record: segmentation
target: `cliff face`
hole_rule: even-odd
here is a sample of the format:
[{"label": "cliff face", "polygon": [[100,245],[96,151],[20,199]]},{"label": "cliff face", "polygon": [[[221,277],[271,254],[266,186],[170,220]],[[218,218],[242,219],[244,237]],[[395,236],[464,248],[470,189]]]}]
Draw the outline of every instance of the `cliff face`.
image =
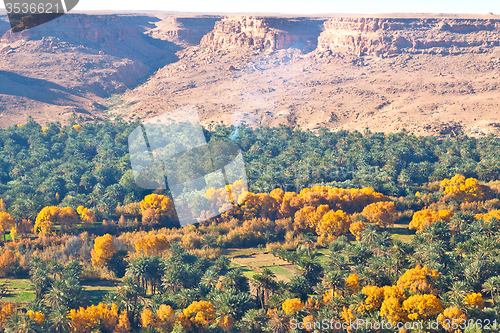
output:
[{"label": "cliff face", "polygon": [[166,17],[161,21],[155,23],[156,27],[147,32],[148,35],[156,39],[167,40],[185,47],[198,45],[203,36],[212,31],[216,22],[222,18],[217,15],[197,15],[192,17],[184,17],[170,16]]},{"label": "cliff face", "polygon": [[436,18],[428,19],[410,18],[406,19],[372,18],[336,18],[325,22],[325,31],[320,34],[318,41],[318,50],[359,55],[370,55],[381,56],[402,53],[457,54],[483,52],[486,48],[500,45],[500,20],[488,19],[471,20],[467,19],[442,19]]},{"label": "cliff face", "polygon": [[308,18],[278,18],[264,17],[242,16],[227,16],[215,24],[214,30],[204,36],[200,43],[200,47],[208,47],[214,50],[228,48],[253,48],[270,51],[291,48],[296,48],[306,52],[313,51],[316,47],[318,38],[325,20]]}]

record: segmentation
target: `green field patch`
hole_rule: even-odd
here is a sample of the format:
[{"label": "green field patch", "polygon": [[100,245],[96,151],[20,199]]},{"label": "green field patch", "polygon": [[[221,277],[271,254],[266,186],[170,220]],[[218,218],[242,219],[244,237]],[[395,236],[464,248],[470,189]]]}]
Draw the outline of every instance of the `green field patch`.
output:
[{"label": "green field patch", "polygon": [[29,302],[35,298],[35,294],[34,289],[31,283],[28,279],[0,279],[0,285],[4,286],[3,298],[1,300],[2,302],[25,303]]},{"label": "green field patch", "polygon": [[288,265],[284,266],[276,266],[266,267],[270,270],[276,275],[277,280],[283,280],[289,282],[295,275],[295,273],[293,269],[294,265]]},{"label": "green field patch", "polygon": [[101,280],[99,281],[86,281],[82,282],[82,285],[84,297],[90,301],[90,303],[95,305],[102,301],[105,295],[109,293],[117,293],[117,289],[119,285],[120,281]]}]

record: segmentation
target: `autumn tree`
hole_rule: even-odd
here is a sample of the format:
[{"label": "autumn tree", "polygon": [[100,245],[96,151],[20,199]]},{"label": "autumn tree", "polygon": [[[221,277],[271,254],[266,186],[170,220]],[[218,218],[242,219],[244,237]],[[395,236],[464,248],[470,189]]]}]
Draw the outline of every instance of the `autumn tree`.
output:
[{"label": "autumn tree", "polygon": [[105,236],[97,237],[94,243],[94,248],[91,252],[92,266],[100,268],[107,266],[113,256],[117,251],[115,246],[113,242],[113,236],[107,234],[103,235]]},{"label": "autumn tree", "polygon": [[445,179],[441,182],[441,186],[444,190],[444,194],[449,196],[454,199],[461,202],[464,201],[478,201],[483,199],[485,194],[484,188],[480,185],[478,180],[474,178],[466,178],[462,175],[457,174],[450,179]]},{"label": "autumn tree", "polygon": [[80,218],[83,223],[84,227],[88,228],[92,226],[96,221],[96,217],[95,212],[89,209],[82,206],[77,207],[77,213],[80,214]]},{"label": "autumn tree", "polygon": [[65,208],[60,209],[58,215],[58,222],[60,223],[62,230],[68,230],[74,227],[79,221],[79,219],[77,213],[73,208],[69,207],[65,207]]},{"label": "autumn tree", "polygon": [[287,299],[283,302],[282,307],[283,311],[288,314],[294,314],[300,311],[304,308],[304,304],[297,298],[293,299]]},{"label": "autumn tree", "polygon": [[174,204],[172,200],[168,197],[164,195],[150,194],[143,199],[140,204],[142,213],[148,210],[152,210],[154,212],[154,216],[153,221],[157,221],[161,222],[165,218],[173,218],[175,211]]},{"label": "autumn tree", "polygon": [[362,306],[364,311],[365,310],[370,311],[375,310],[379,310],[381,306],[384,299],[384,289],[380,287],[374,286],[365,286],[362,290],[363,294],[366,296],[364,305]]},{"label": "autumn tree", "polygon": [[16,222],[12,216],[8,213],[4,212],[0,212],[0,230],[2,233],[5,241],[5,236],[7,231],[14,227],[16,224]]},{"label": "autumn tree", "polygon": [[356,274],[350,274],[346,280],[345,282],[346,286],[350,289],[351,293],[356,293],[360,290],[359,279],[358,275]]},{"label": "autumn tree", "polygon": [[432,318],[443,311],[442,303],[441,300],[434,295],[428,294],[418,295],[418,294],[410,297],[403,302],[403,308],[407,314],[409,319],[412,321],[427,320]]},{"label": "autumn tree", "polygon": [[432,270],[425,266],[421,266],[417,265],[415,268],[409,269],[399,278],[397,282],[397,286],[403,289],[407,289],[411,291],[411,292],[424,294],[425,293],[434,293],[433,284],[440,276],[437,270]]},{"label": "autumn tree", "polygon": [[355,237],[357,241],[360,241],[363,232],[366,228],[369,225],[365,222],[361,221],[355,221],[357,222],[352,222],[349,228],[350,233]]},{"label": "autumn tree", "polygon": [[375,224],[381,227],[388,227],[393,225],[397,218],[398,214],[395,208],[394,202],[384,201],[386,202],[377,202],[367,205],[363,210],[361,214],[366,218],[369,223]]},{"label": "autumn tree", "polygon": [[447,210],[441,210],[438,212],[428,209],[424,209],[414,213],[412,220],[409,225],[409,229],[416,229],[418,233],[422,231],[429,225],[431,225],[441,220],[444,221],[449,222],[453,214]]},{"label": "autumn tree", "polygon": [[323,243],[326,239],[328,243],[335,239],[340,235],[344,234],[348,232],[351,221],[349,215],[341,210],[336,211],[332,210],[323,215],[316,227],[316,232],[320,237],[318,238],[318,242]]},{"label": "autumn tree", "polygon": [[456,325],[460,325],[468,318],[458,306],[452,306],[445,309],[442,313],[438,315],[437,319],[440,325],[448,332],[456,332]]},{"label": "autumn tree", "polygon": [[162,234],[154,234],[153,232],[149,232],[148,234],[141,238],[136,241],[135,244],[136,252],[139,253],[143,252],[145,255],[149,256],[158,255],[164,251],[169,247],[169,242],[166,236]]},{"label": "autumn tree", "polygon": [[484,308],[484,301],[481,293],[470,293],[466,295],[466,296],[463,300],[462,304],[466,307],[475,307],[481,310]]},{"label": "autumn tree", "polygon": [[110,306],[100,303],[97,305],[92,305],[86,308],[81,307],[78,309],[71,309],[67,317],[70,318],[71,332],[80,333],[90,333],[96,331],[105,331],[112,332],[115,328],[118,322],[118,308],[114,303]]},{"label": "autumn tree", "polygon": [[57,223],[57,217],[58,219],[60,209],[55,206],[47,206],[42,209],[37,216],[34,227],[34,233],[40,236],[44,236],[52,233],[53,226]]},{"label": "autumn tree", "polygon": [[195,301],[189,305],[186,309],[183,310],[183,313],[186,319],[190,321],[190,323],[199,329],[205,329],[211,324],[215,322],[216,318],[216,313],[213,304],[210,302],[205,301]]}]

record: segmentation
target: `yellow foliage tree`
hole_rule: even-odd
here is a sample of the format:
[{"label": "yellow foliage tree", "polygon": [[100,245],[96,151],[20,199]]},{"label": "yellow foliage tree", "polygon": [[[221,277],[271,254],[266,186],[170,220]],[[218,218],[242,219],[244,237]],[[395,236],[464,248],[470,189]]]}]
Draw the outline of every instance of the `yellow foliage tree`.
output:
[{"label": "yellow foliage tree", "polygon": [[466,295],[466,296],[463,300],[463,305],[467,307],[475,307],[481,310],[484,308],[484,301],[481,293],[470,293]]},{"label": "yellow foliage tree", "polygon": [[500,210],[494,210],[484,214],[477,214],[476,213],[475,218],[478,219],[482,218],[484,222],[489,222],[490,219],[494,217],[500,220]]},{"label": "yellow foliage tree", "polygon": [[76,124],[78,125],[73,125],[73,129],[78,132],[80,132],[82,129],[81,125],[80,125]]},{"label": "yellow foliage tree", "polygon": [[194,326],[200,329],[202,328],[206,329],[210,324],[215,323],[216,315],[212,302],[200,301],[196,301],[183,310],[184,317],[189,320]]},{"label": "yellow foliage tree", "polygon": [[118,319],[118,323],[114,331],[114,333],[127,333],[132,331],[132,329],[128,316],[127,312],[121,312]]},{"label": "yellow foliage tree", "polygon": [[304,308],[304,306],[300,300],[301,299],[296,298],[294,299],[287,299],[283,302],[282,307],[283,311],[288,314],[294,314],[300,311]]},{"label": "yellow foliage tree", "polygon": [[432,287],[432,283],[440,277],[439,273],[435,270],[431,270],[431,269],[425,266],[422,267],[418,265],[414,269],[409,269],[398,279],[397,286],[403,289],[407,289],[413,292],[422,294],[426,293],[430,293],[434,292]]},{"label": "yellow foliage tree", "polygon": [[365,230],[368,225],[366,222],[358,221],[351,223],[349,230],[354,237],[355,235],[356,240],[359,241],[361,240],[361,236],[363,231]]},{"label": "yellow foliage tree", "polygon": [[349,229],[351,221],[349,215],[341,210],[334,211],[332,210],[325,214],[319,222],[316,227],[316,233],[320,236],[321,240],[319,239],[317,240],[323,242],[324,238],[329,242],[335,239],[340,235],[347,233]]},{"label": "yellow foliage tree", "polygon": [[11,315],[15,312],[15,308],[13,304],[9,303],[5,303],[1,305],[0,306],[1,307],[0,314],[0,327],[2,327],[6,321],[7,320],[9,319]]},{"label": "yellow foliage tree", "polygon": [[52,229],[55,223],[56,224],[60,209],[55,206],[47,206],[42,209],[37,216],[33,230],[36,235],[43,236],[47,235],[52,233]]},{"label": "yellow foliage tree", "polygon": [[155,213],[155,218],[158,222],[164,217],[172,218],[174,216],[175,210],[173,201],[168,197],[164,195],[150,194],[145,197],[141,202],[141,209],[143,213],[148,209],[152,209]]},{"label": "yellow foliage tree", "polygon": [[414,213],[412,220],[409,225],[409,229],[416,229],[418,233],[422,231],[429,225],[431,225],[441,220],[449,222],[453,214],[447,210],[441,210],[438,212],[428,209],[424,209]]},{"label": "yellow foliage tree", "polygon": [[118,320],[118,309],[116,305],[112,303],[111,307],[100,302],[98,305],[93,305],[86,308],[80,307],[78,310],[74,309],[70,310],[68,317],[70,320],[71,331],[77,333],[91,333],[100,330],[112,331],[117,326]]},{"label": "yellow foliage tree", "polygon": [[384,317],[393,324],[400,322],[404,322],[408,321],[408,316],[403,308],[401,299],[394,297],[389,297],[385,299],[382,304],[380,311],[380,315]]},{"label": "yellow foliage tree", "polygon": [[39,325],[42,325],[45,320],[45,314],[39,312],[35,312],[31,310],[28,310],[26,314],[34,321]]},{"label": "yellow foliage tree", "polygon": [[174,323],[176,319],[174,311],[170,306],[163,304],[157,309],[156,315],[157,327],[158,327],[165,332],[169,332],[172,330]]},{"label": "yellow foliage tree", "polygon": [[153,232],[149,232],[148,234],[141,238],[136,241],[135,244],[136,252],[139,253],[143,252],[145,255],[149,256],[158,255],[164,251],[169,247],[169,242],[165,234],[154,234]]},{"label": "yellow foliage tree", "polygon": [[77,213],[73,208],[69,207],[61,208],[58,214],[58,221],[60,224],[62,229],[67,230],[73,228],[79,221],[79,219]]},{"label": "yellow foliage tree", "polygon": [[442,303],[440,299],[433,295],[427,294],[422,295],[413,295],[403,302],[403,309],[407,314],[409,319],[413,321],[424,320],[430,319],[443,311]]},{"label": "yellow foliage tree", "polygon": [[444,193],[459,201],[478,201],[484,199],[484,191],[477,179],[473,178],[466,178],[462,175],[457,174],[450,179],[445,179],[441,182],[441,186],[444,190]]},{"label": "yellow foliage tree", "polygon": [[375,224],[381,227],[388,227],[393,225],[396,220],[398,213],[393,202],[384,201],[386,202],[377,202],[367,205],[363,210],[361,214],[367,219],[369,223]]},{"label": "yellow foliage tree", "polygon": [[77,213],[80,214],[80,218],[86,228],[91,227],[96,221],[96,217],[95,212],[89,209],[82,206],[77,207]]},{"label": "yellow foliage tree", "polygon": [[403,309],[402,304],[406,297],[404,290],[398,286],[384,286],[383,289],[384,296],[384,300],[381,307],[380,315],[386,317],[390,322],[394,324],[398,322],[406,322],[408,319],[406,312]]},{"label": "yellow foliage tree", "polygon": [[9,249],[7,249],[0,257],[0,274],[2,277],[6,277],[9,273],[14,265],[17,261],[13,251]]},{"label": "yellow foliage tree", "polygon": [[5,241],[5,236],[6,232],[12,228],[16,225],[16,222],[12,216],[8,213],[4,212],[0,212],[0,230],[2,233]]},{"label": "yellow foliage tree", "polygon": [[354,322],[356,319],[351,308],[346,308],[344,305],[341,315],[341,319],[345,322],[349,323],[350,322]]},{"label": "yellow foliage tree", "polygon": [[369,311],[381,309],[380,308],[384,299],[384,289],[380,287],[374,286],[365,286],[362,290],[363,294],[366,296],[365,303],[362,307],[364,308],[359,310],[365,310]]},{"label": "yellow foliage tree", "polygon": [[150,309],[146,308],[142,311],[141,316],[141,326],[144,328],[151,327],[155,327],[156,325],[156,323],[153,312]]},{"label": "yellow foliage tree", "polygon": [[109,233],[104,235],[96,238],[94,244],[94,248],[91,252],[92,266],[100,268],[107,266],[107,265],[113,256],[116,252],[116,248],[113,242],[113,237]]},{"label": "yellow foliage tree", "polygon": [[442,313],[438,315],[437,319],[440,325],[448,332],[455,332],[458,326],[462,325],[463,321],[467,319],[467,317],[458,306],[452,306],[454,307],[449,307],[445,309]]},{"label": "yellow foliage tree", "polygon": [[346,280],[345,282],[348,287],[352,293],[356,293],[360,290],[360,286],[358,281],[359,279],[357,274],[350,274]]}]

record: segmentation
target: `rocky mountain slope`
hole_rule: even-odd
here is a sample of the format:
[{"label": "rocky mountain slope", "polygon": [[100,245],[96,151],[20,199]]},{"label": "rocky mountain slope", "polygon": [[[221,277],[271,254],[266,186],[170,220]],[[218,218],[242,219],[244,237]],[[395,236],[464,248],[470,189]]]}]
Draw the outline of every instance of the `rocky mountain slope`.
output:
[{"label": "rocky mountain slope", "polygon": [[163,13],[145,14],[67,15],[42,31],[30,30],[20,34],[4,33],[0,50],[2,83],[0,87],[0,126],[4,127],[18,122],[31,113],[39,120],[65,120],[75,111],[89,119],[97,117],[149,118],[186,105],[196,104],[204,124],[284,125],[315,130],[320,128],[357,130],[398,131],[403,129],[425,135],[455,135],[462,131],[471,135],[498,134],[500,126],[499,106],[500,16],[389,15],[373,17],[314,17],[247,15],[206,15]]}]

